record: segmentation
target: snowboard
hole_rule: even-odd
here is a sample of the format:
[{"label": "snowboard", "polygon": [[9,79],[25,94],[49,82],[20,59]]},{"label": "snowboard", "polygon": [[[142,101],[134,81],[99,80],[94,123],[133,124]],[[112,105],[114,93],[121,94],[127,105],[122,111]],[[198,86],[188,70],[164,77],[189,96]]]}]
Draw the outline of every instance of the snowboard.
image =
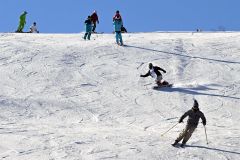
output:
[{"label": "snowboard", "polygon": [[162,85],[154,86],[153,89],[155,89],[166,88],[166,87],[170,88],[174,85],[172,84],[165,84],[167,85]]}]

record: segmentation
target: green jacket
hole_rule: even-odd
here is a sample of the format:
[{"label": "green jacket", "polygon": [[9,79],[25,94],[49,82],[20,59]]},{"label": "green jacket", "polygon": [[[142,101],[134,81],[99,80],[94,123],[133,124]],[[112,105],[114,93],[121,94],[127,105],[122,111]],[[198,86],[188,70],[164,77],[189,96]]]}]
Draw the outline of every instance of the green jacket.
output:
[{"label": "green jacket", "polygon": [[26,13],[23,13],[20,17],[20,23],[26,23]]}]

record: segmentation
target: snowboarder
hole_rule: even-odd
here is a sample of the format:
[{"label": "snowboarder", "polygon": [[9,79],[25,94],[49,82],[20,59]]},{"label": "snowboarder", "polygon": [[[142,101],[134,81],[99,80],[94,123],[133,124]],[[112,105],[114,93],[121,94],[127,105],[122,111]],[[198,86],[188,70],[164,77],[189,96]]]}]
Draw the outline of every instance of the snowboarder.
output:
[{"label": "snowboarder", "polygon": [[95,33],[97,33],[95,31],[96,27],[96,23],[100,24],[99,23],[99,21],[96,9],[91,16],[91,20],[93,24],[92,32]]},{"label": "snowboarder", "polygon": [[158,86],[164,85],[168,85],[169,83],[163,80],[162,75],[160,71],[163,71],[165,73],[167,72],[163,69],[157,66],[153,66],[153,64],[151,63],[149,63],[149,71],[144,75],[140,75],[140,77],[146,77],[150,76],[156,79],[155,80],[155,81]]},{"label": "snowboarder", "polygon": [[19,24],[18,28],[16,32],[22,33],[25,25],[26,23],[26,17],[27,13],[25,10],[20,16],[19,20]]},{"label": "snowboarder", "polygon": [[82,37],[86,40],[87,37],[89,41],[90,40],[92,29],[92,25],[91,16],[88,16],[87,20],[85,20],[85,27],[86,31],[84,37]]},{"label": "snowboarder", "polygon": [[[123,42],[121,32],[121,28],[123,24],[122,25],[122,20],[120,14],[118,15],[120,16],[115,16],[113,19],[114,30],[115,32],[116,38],[116,42],[117,44],[122,46],[123,44]],[[119,11],[118,12],[119,14]]]},{"label": "snowboarder", "polygon": [[39,33],[39,31],[37,29],[36,22],[34,22],[32,26],[31,25],[29,33]]},{"label": "snowboarder", "polygon": [[179,135],[179,136],[172,145],[175,146],[183,139],[181,146],[181,147],[185,147],[184,146],[190,138],[195,129],[197,128],[199,121],[200,117],[202,120],[202,122],[205,127],[206,123],[206,119],[204,115],[199,109],[199,105],[197,101],[198,100],[194,100],[193,108],[183,114],[179,120],[179,123],[182,123],[184,118],[188,116],[188,119],[187,124],[185,128]]}]

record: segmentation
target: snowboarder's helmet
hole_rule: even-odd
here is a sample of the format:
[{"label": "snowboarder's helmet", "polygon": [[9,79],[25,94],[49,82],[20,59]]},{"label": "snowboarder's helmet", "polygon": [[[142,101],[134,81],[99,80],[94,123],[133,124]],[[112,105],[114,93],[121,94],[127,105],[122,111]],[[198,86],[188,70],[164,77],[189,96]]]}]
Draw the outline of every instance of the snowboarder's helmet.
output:
[{"label": "snowboarder's helmet", "polygon": [[24,11],[24,14],[27,14],[27,11]]},{"label": "snowboarder's helmet", "polygon": [[35,25],[36,25],[36,22],[32,23]]},{"label": "snowboarder's helmet", "polygon": [[88,19],[91,19],[91,16],[88,16]]},{"label": "snowboarder's helmet", "polygon": [[118,10],[115,12],[119,14],[119,10]]},{"label": "snowboarder's helmet", "polygon": [[199,105],[197,101],[198,100],[194,100],[194,103],[192,109],[197,110],[199,109]]},{"label": "snowboarder's helmet", "polygon": [[149,68],[152,69],[153,68],[153,64],[151,63],[149,63]]}]

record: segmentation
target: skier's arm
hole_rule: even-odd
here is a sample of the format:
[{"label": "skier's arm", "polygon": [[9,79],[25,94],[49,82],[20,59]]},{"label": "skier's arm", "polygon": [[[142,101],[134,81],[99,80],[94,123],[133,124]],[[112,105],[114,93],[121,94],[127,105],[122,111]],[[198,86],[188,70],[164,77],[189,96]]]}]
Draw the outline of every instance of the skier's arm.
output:
[{"label": "skier's arm", "polygon": [[159,67],[155,67],[158,69],[156,70],[160,70],[164,72],[165,73],[167,72],[163,69]]},{"label": "skier's arm", "polygon": [[140,77],[146,77],[150,76],[150,71],[149,71],[144,75],[140,75]]},{"label": "skier's arm", "polygon": [[187,117],[189,115],[189,111],[188,111],[184,113],[179,120],[179,123],[182,123],[185,117]]},{"label": "skier's arm", "polygon": [[97,19],[96,17],[97,21],[98,25],[99,24],[99,20],[97,15],[96,14]]}]

